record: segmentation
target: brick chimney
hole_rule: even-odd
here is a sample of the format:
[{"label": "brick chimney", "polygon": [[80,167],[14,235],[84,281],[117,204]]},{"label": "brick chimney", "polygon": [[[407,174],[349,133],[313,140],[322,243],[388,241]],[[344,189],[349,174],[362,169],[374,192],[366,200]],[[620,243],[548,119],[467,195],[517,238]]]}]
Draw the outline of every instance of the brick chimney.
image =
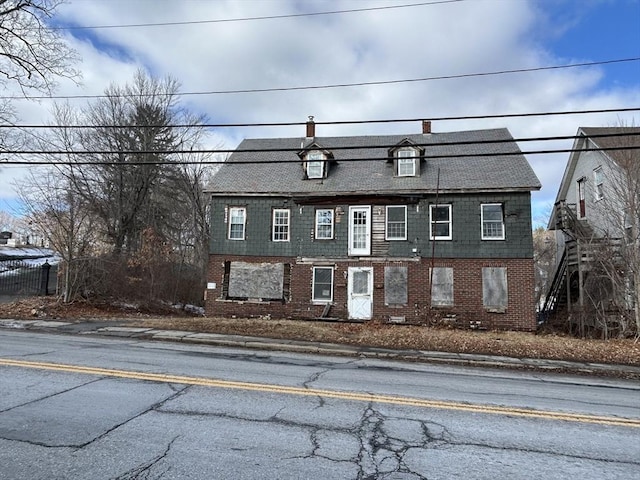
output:
[{"label": "brick chimney", "polygon": [[427,120],[423,120],[422,125],[422,133],[425,134],[431,134],[431,121]]},{"label": "brick chimney", "polygon": [[315,129],[314,116],[309,116],[306,125],[306,137],[309,138],[314,138],[315,136]]}]

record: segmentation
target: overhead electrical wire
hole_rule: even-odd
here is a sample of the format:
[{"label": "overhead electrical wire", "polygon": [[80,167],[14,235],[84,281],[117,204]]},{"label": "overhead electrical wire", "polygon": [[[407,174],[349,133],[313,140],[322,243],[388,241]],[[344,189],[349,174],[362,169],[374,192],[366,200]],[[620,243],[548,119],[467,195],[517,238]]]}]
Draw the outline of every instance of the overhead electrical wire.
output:
[{"label": "overhead electrical wire", "polygon": [[[43,160],[29,161],[0,161],[0,166],[8,165],[39,166],[85,166],[89,165],[100,166],[114,166],[112,167],[163,165],[177,166],[186,165],[229,165],[233,166],[242,165],[299,163],[300,159],[283,159],[266,161],[254,160],[245,160],[230,162],[224,160],[180,161],[134,161],[119,162],[93,161],[47,161]],[[429,159],[441,159],[491,157],[499,157],[519,155],[530,155],[564,153],[592,151],[633,151],[640,150],[640,145],[635,146],[572,149],[574,148],[536,150],[512,152],[482,153],[453,154],[424,155],[420,158]],[[393,160],[393,157],[385,156],[381,157],[369,157],[342,159],[338,160],[342,162],[377,161]],[[149,152],[157,154],[162,152]],[[188,150],[182,153],[190,153]],[[200,153],[208,153],[204,151]]]},{"label": "overhead electrical wire", "polygon": [[306,17],[344,14],[407,8],[452,3],[458,3],[466,0],[433,0],[435,1],[406,4],[339,10],[289,14],[231,18],[225,19],[218,19],[148,23],[83,26],[71,26],[49,27],[53,30],[66,30],[71,31],[78,30],[111,29],[130,28],[153,27],[179,26],[205,24],[241,22]]},{"label": "overhead electrical wire", "polygon": [[[68,156],[101,155],[168,155],[191,154],[262,153],[298,153],[305,148],[265,148],[243,149],[206,149],[135,150],[5,150],[2,154],[13,155],[64,155]],[[85,161],[37,160],[18,161],[2,159],[0,165],[102,165],[189,164],[226,163],[226,160],[204,161],[199,160],[187,161],[170,161],[166,160],[117,162],[111,161]],[[635,150],[640,148],[640,144],[588,149],[582,148],[577,150],[572,148],[551,149],[523,151],[468,153],[438,154],[424,154],[421,158],[450,158],[524,155],[533,154],[562,153],[579,151]],[[438,148],[454,146],[484,145],[495,144],[575,140],[581,136],[573,135],[569,136],[541,137],[530,137],[515,139],[505,139],[432,143],[418,142],[411,144],[416,147],[427,147]],[[358,145],[336,146],[326,145],[327,150],[335,151],[373,149],[390,149],[398,146],[396,144],[368,146]],[[273,164],[296,162],[300,160],[287,158],[274,160],[240,160],[230,164]],[[592,134],[590,138],[627,138],[640,136],[639,132],[626,132],[611,134]],[[389,156],[381,157],[341,158],[337,161],[342,162],[389,159]]]},{"label": "overhead electrical wire", "polygon": [[158,93],[148,94],[123,94],[111,95],[105,94],[97,95],[82,95],[18,96],[0,96],[1,100],[34,100],[57,99],[90,99],[124,97],[135,98],[141,98],[166,95],[179,96],[197,96],[231,94],[246,94],[327,89],[398,84],[432,81],[494,76],[509,74],[525,73],[583,67],[614,64],[640,61],[640,57],[627,58],[557,65],[473,73],[436,76],[417,78],[346,83],[317,85],[241,89],[227,90],[219,90],[165,94]]},{"label": "overhead electrical wire", "polygon": [[[314,125],[319,126],[370,124],[409,123],[421,122],[426,120],[434,122],[447,121],[474,120],[545,116],[594,114],[609,113],[618,113],[636,111],[640,111],[640,106],[632,107],[601,109],[515,113],[480,115],[451,116],[389,119],[357,120],[319,121],[313,120]],[[125,128],[210,128],[277,127],[304,126],[309,122],[269,122],[247,123],[206,123],[131,125],[122,124],[82,125],[22,124],[0,124],[0,129],[14,128],[27,129],[102,129]]]}]

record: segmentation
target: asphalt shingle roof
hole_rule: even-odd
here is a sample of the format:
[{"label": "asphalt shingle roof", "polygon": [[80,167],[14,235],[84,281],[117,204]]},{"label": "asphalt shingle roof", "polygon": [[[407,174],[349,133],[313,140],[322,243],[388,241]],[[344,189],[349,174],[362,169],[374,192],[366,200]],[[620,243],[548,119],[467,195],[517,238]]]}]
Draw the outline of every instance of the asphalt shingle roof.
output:
[{"label": "asphalt shingle roof", "polygon": [[[604,149],[611,148],[622,147],[632,149],[640,148],[640,127],[581,127],[580,129],[586,136],[590,137],[591,141],[599,147]],[[624,161],[630,150],[609,150],[604,152],[615,161]],[[616,136],[605,136],[607,135],[618,135]]]},{"label": "asphalt shingle roof", "polygon": [[[264,139],[246,139],[221,167],[206,190],[214,194],[278,194],[308,196],[339,194],[394,194],[425,192],[496,191],[536,190],[542,186],[507,129],[491,129],[446,133],[333,137],[316,137],[311,140],[304,137]],[[386,161],[389,149],[406,139],[424,147],[424,156],[418,177],[393,177],[393,162]],[[331,164],[328,177],[324,179],[305,179],[302,163],[297,153],[313,143],[332,153],[335,161]],[[288,152],[242,152],[241,150],[278,149],[292,149]],[[339,147],[357,147],[343,150]]]}]

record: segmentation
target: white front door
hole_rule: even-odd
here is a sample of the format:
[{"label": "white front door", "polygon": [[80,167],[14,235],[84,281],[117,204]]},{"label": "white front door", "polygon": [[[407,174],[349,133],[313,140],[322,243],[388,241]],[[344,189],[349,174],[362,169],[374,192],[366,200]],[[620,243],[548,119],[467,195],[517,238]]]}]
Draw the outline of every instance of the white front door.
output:
[{"label": "white front door", "polygon": [[373,269],[370,267],[348,267],[348,310],[350,319],[362,319],[367,320],[372,318],[373,296]]},{"label": "white front door", "polygon": [[348,255],[370,255],[371,233],[371,206],[349,206],[349,242]]}]

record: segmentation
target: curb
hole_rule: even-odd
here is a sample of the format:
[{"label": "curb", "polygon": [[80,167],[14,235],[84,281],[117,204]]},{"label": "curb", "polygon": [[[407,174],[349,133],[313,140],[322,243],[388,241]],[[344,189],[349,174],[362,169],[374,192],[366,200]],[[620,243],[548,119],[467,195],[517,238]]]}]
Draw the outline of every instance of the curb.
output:
[{"label": "curb", "polygon": [[0,319],[0,328],[8,329],[44,331],[50,333],[91,335],[208,345],[215,346],[302,353],[346,356],[392,360],[480,367],[546,371],[552,372],[610,376],[640,379],[640,367],[631,365],[609,364],[528,358],[416,350],[399,350],[371,347],[358,347],[329,343],[321,343],[270,338],[170,330],[162,330],[141,327],[103,326],[87,322],[80,324],[61,321]]}]

